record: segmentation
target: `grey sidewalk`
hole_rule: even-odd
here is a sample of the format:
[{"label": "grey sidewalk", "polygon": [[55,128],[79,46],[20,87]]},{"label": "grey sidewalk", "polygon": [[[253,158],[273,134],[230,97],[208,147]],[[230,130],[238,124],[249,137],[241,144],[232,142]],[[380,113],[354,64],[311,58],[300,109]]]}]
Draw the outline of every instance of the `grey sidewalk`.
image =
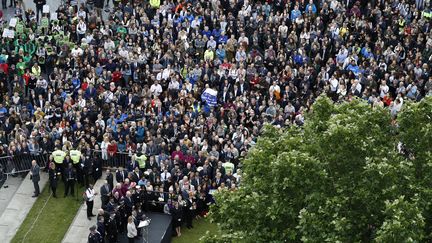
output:
[{"label": "grey sidewalk", "polygon": [[2,215],[4,211],[7,207],[12,199],[14,195],[20,186],[24,179],[20,176],[14,177],[10,176],[5,182],[0,190],[0,215]]},{"label": "grey sidewalk", "polygon": [[[6,207],[0,217],[0,235],[2,239],[2,242],[10,242],[14,236],[29,212],[36,200],[36,198],[30,197],[33,195],[34,189],[32,181],[30,179],[30,175],[27,175],[24,180],[13,195],[12,199],[11,199]],[[39,183],[41,192],[46,185],[48,180],[48,176],[45,172],[40,172],[41,178]],[[11,193],[6,191],[2,192],[0,189],[0,194],[5,193]],[[5,185],[8,183],[6,181]]]},{"label": "grey sidewalk", "polygon": [[[75,217],[73,221],[65,235],[62,241],[64,243],[84,243],[88,242],[89,227],[96,224],[96,217],[91,218],[91,220],[87,220],[87,206],[84,204],[82,204]],[[94,189],[98,194],[95,198],[94,202],[93,213],[96,215],[99,208],[101,208],[100,188],[103,184],[105,177],[106,179],[106,175],[104,172],[102,176],[94,185]],[[115,182],[115,177],[114,180]]]}]

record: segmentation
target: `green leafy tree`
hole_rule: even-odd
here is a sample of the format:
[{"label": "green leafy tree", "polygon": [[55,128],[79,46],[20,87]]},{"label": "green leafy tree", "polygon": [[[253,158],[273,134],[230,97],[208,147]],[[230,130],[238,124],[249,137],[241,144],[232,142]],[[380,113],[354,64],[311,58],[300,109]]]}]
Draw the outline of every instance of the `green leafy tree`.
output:
[{"label": "green leafy tree", "polygon": [[[203,238],[208,242],[367,242],[371,241],[384,242],[420,242],[430,240],[432,192],[429,188],[432,183],[432,162],[431,157],[432,133],[432,98],[428,97],[417,103],[406,103],[398,118],[397,127],[393,125],[388,109],[382,108],[371,108],[364,100],[355,100],[349,103],[333,104],[327,97],[319,97],[307,116],[305,126],[280,129],[270,126],[265,128],[255,147],[249,153],[243,162],[244,177],[241,188],[234,192],[220,192],[215,195],[217,203],[211,208],[211,220],[218,224],[223,234],[216,237],[209,235]],[[402,154],[397,150],[399,142],[404,144],[406,148]]]}]

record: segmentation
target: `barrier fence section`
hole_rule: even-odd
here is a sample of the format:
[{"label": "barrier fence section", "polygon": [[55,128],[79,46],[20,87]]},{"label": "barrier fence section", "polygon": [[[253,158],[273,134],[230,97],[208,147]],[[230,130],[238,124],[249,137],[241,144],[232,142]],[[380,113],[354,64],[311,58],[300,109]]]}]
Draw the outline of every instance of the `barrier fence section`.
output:
[{"label": "barrier fence section", "polygon": [[121,167],[126,168],[130,163],[132,158],[132,154],[131,153],[123,152],[117,152],[113,155],[108,154],[107,152],[103,152],[100,150],[93,150],[93,156],[97,156],[102,159],[102,167],[107,168],[117,168]]},{"label": "barrier fence section", "polygon": [[49,154],[41,154],[37,153],[35,154],[23,154],[10,156],[6,156],[0,157],[0,170],[3,174],[8,175],[30,171],[30,170],[32,166],[32,160],[36,160],[37,164],[42,168],[46,167],[48,159]]},{"label": "barrier fence section", "polygon": [[[45,168],[49,160],[50,154],[43,154],[39,153],[33,154],[28,153],[24,154],[8,156],[0,156],[0,175],[8,175],[30,171],[31,167],[31,161],[35,160],[41,168]],[[113,155],[104,154],[99,150],[93,150],[93,156],[97,156],[102,159],[102,167],[107,168],[116,168],[121,167],[126,168],[130,162],[133,154],[122,152],[118,152]]]}]

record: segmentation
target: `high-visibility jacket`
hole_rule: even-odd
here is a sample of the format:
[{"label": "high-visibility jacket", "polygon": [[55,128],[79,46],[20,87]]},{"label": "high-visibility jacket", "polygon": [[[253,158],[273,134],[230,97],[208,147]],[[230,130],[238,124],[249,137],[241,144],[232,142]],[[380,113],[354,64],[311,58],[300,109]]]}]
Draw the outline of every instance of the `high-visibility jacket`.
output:
[{"label": "high-visibility jacket", "polygon": [[136,157],[136,161],[138,162],[138,165],[140,169],[144,169],[145,167],[145,163],[147,159],[147,158],[144,154],[140,155],[142,156]]},{"label": "high-visibility jacket", "polygon": [[159,8],[160,6],[160,0],[150,0],[150,6],[154,8]]},{"label": "high-visibility jacket", "polygon": [[428,10],[424,10],[422,13],[422,14],[425,18],[430,19],[432,18],[432,11]]},{"label": "high-visibility jacket", "polygon": [[73,163],[74,164],[75,164],[79,163],[81,156],[81,152],[78,150],[70,150],[69,153],[71,159]]},{"label": "high-visibility jacket", "polygon": [[62,164],[66,155],[66,153],[64,151],[60,150],[55,150],[52,154],[53,158],[55,163],[60,164]]},{"label": "high-visibility jacket", "polygon": [[228,171],[231,171],[232,174],[234,171],[234,164],[230,162],[227,162],[221,165],[225,168],[226,173],[228,173]]}]

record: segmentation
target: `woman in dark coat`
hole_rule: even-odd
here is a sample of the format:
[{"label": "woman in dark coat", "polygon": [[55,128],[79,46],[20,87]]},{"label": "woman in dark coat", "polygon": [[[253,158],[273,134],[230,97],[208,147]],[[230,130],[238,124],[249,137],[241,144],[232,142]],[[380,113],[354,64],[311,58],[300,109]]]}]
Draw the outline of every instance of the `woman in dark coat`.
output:
[{"label": "woman in dark coat", "polygon": [[61,173],[58,173],[56,169],[55,164],[54,162],[51,162],[49,166],[49,172],[48,170],[49,176],[50,188],[53,194],[54,199],[55,198],[57,197],[56,194],[57,185],[58,175]]},{"label": "woman in dark coat", "polygon": [[183,214],[182,207],[180,207],[178,202],[176,201],[174,201],[174,206],[171,210],[171,212],[173,223],[174,228],[175,228],[176,234],[179,238],[181,235],[181,227]]}]

